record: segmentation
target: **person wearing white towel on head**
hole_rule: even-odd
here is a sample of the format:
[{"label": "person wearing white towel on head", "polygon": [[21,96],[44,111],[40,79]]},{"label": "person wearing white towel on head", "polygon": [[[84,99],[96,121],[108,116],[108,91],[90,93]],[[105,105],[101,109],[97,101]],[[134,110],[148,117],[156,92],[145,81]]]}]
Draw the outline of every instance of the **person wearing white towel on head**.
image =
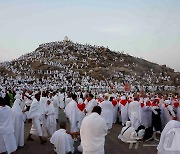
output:
[{"label": "person wearing white towel on head", "polygon": [[21,97],[18,93],[15,97],[16,99],[13,105],[12,110],[13,116],[14,132],[17,145],[17,147],[20,146],[20,147],[24,146],[24,122],[25,120],[24,115],[22,111],[20,106],[21,102],[20,97]]},{"label": "person wearing white towel on head", "polygon": [[136,137],[137,139],[137,134],[134,128],[134,127],[131,126],[131,122],[129,121],[127,121],[126,124],[126,126],[122,128],[121,132],[118,137],[119,140],[120,138],[122,142],[128,143],[132,143],[137,142]]},{"label": "person wearing white towel on head", "polygon": [[13,117],[11,108],[9,106],[5,105],[4,99],[1,96],[0,98],[0,120],[1,118],[0,123],[0,153],[8,152],[7,153],[9,154],[16,151],[17,147],[17,146],[14,134]]}]

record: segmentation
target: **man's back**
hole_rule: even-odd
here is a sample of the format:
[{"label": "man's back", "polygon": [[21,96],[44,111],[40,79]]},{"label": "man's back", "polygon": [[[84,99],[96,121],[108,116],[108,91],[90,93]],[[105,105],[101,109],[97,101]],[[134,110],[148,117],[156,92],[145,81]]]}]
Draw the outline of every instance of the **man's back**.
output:
[{"label": "man's back", "polygon": [[12,112],[10,107],[8,106],[3,106],[5,107],[0,106],[0,118],[1,116],[0,121],[0,132],[1,134],[8,133],[12,133],[14,130],[12,116]]},{"label": "man's back", "polygon": [[50,142],[53,144],[54,144],[55,150],[58,154],[65,154],[69,152],[73,152],[74,150],[73,146],[73,142],[72,137],[68,134],[67,134],[65,129],[61,129],[57,131],[52,135]]},{"label": "man's back", "polygon": [[107,135],[107,131],[108,129],[105,120],[97,113],[91,113],[91,114],[83,119],[80,131],[81,137],[81,142],[83,147],[83,151],[94,151],[99,150],[104,147],[105,137]]}]

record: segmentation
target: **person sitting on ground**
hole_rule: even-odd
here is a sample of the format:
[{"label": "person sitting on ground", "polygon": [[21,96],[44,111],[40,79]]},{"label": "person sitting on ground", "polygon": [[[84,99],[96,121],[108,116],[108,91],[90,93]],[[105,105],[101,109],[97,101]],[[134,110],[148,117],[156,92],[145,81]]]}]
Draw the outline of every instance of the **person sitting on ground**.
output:
[{"label": "person sitting on ground", "polygon": [[129,121],[127,121],[126,124],[126,126],[122,128],[121,132],[118,137],[119,140],[120,138],[122,142],[128,143],[132,143],[137,142],[136,138],[137,140],[137,134],[134,128],[134,127],[131,126],[131,122]]},{"label": "person sitting on ground", "polygon": [[70,154],[74,152],[73,141],[72,137],[70,136],[72,135],[67,134],[66,129],[66,124],[65,122],[61,122],[60,125],[60,129],[55,132],[54,133],[51,138],[50,141],[54,146],[54,151],[58,154],[68,154],[66,153]]}]

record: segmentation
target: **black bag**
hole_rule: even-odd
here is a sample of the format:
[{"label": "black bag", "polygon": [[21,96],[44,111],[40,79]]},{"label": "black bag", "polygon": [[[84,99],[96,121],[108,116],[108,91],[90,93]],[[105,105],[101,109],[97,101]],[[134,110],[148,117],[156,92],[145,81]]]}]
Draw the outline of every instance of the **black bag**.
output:
[{"label": "black bag", "polygon": [[143,139],[143,140],[147,140],[151,138],[153,135],[153,129],[154,128],[150,127],[145,129],[145,133]]}]

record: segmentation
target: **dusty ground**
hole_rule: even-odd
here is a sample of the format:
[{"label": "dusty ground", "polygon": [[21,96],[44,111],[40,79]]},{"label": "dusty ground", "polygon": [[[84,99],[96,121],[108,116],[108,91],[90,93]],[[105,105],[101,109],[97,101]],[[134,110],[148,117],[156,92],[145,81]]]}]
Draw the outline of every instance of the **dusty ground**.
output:
[{"label": "dusty ground", "polygon": [[[130,150],[129,148],[129,144],[126,144],[120,141],[117,137],[122,127],[120,124],[114,124],[112,129],[108,135],[106,136],[105,149],[105,153],[108,154],[155,154],[157,153],[156,146],[159,143],[155,141],[143,142],[139,143],[139,144],[136,150],[135,148],[135,144]],[[53,145],[51,145],[49,141],[47,142],[43,145],[40,144],[40,142],[38,138],[34,136],[32,137],[36,140],[34,141],[27,141],[26,139],[28,134],[31,127],[31,123],[25,123],[25,146],[22,148],[18,149],[16,153],[19,154],[54,154]],[[61,110],[59,117],[59,121],[66,121],[66,119],[64,114]],[[76,148],[79,144],[79,141],[75,142],[75,146]],[[80,151],[79,153],[76,149],[75,154],[80,154]]]}]

